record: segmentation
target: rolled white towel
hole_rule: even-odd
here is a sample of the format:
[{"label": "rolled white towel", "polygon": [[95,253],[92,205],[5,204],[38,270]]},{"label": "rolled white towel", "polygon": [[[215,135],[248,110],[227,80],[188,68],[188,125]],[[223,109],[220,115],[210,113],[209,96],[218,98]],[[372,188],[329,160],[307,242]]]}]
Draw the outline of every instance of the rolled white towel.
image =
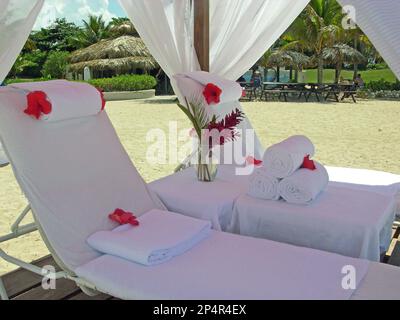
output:
[{"label": "rolled white towel", "polygon": [[310,139],[304,136],[293,136],[267,149],[264,156],[264,165],[269,168],[271,174],[278,178],[285,178],[291,175],[302,166],[305,157],[309,156],[312,157],[315,153],[315,148]]},{"label": "rolled white towel", "polygon": [[316,170],[300,169],[291,176],[284,179],[280,182],[278,188],[280,196],[289,203],[296,204],[310,204],[325,190],[329,182],[329,176],[326,168],[319,163],[315,162]]},{"label": "rolled white towel", "polygon": [[101,92],[91,85],[87,83],[75,82],[63,80],[54,80],[50,81],[25,83],[18,83],[10,85],[13,88],[24,91],[28,94],[37,91],[41,91],[45,93],[49,102],[51,103],[51,112],[48,114],[42,114],[40,119],[49,122],[53,122],[79,118],[99,114],[104,108],[104,100]]},{"label": "rolled white towel", "polygon": [[250,176],[250,180],[249,189],[248,195],[255,198],[266,200],[279,200],[280,196],[278,191],[278,187],[280,179],[276,178],[269,173],[267,168],[262,167],[255,170],[253,174]]},{"label": "rolled white towel", "polygon": [[186,252],[191,249],[211,235],[211,222],[204,221],[165,211],[157,210],[153,210],[138,218],[141,226],[135,227],[128,225],[124,225],[112,231],[101,231],[94,234],[88,238],[87,243],[94,249],[102,253],[112,255],[137,263],[148,266],[160,264],[168,261],[173,258]]}]

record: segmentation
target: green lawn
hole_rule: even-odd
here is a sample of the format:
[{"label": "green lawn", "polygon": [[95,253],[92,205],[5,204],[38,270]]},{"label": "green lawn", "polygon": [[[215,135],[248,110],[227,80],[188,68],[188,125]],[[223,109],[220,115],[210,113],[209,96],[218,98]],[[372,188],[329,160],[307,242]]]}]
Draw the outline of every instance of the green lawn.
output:
[{"label": "green lawn", "polygon": [[[390,69],[385,69],[381,70],[374,70],[360,71],[362,77],[366,83],[373,81],[377,81],[383,79],[390,82],[396,82],[396,77]],[[312,83],[317,82],[317,70],[315,69],[306,70],[306,81]],[[324,72],[324,82],[326,83],[333,82],[335,77],[335,70],[331,69],[325,69]],[[349,80],[353,78],[353,71],[343,70],[341,74],[344,78]]]}]

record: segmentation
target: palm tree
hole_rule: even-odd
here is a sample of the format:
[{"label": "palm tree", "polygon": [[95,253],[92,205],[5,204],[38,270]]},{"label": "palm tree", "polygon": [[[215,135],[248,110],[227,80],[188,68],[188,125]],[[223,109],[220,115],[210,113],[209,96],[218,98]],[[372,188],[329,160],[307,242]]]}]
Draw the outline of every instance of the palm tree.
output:
[{"label": "palm tree", "polygon": [[336,44],[328,48],[324,48],[322,55],[324,60],[330,63],[334,63],[336,66],[335,79],[335,83],[338,83],[342,69],[344,63],[347,63],[357,65],[361,63],[365,62],[366,58],[357,50],[353,48],[346,44],[340,43],[341,44]]},{"label": "palm tree", "polygon": [[311,2],[288,30],[284,37],[284,39],[289,43],[285,45],[285,49],[289,49],[296,48],[301,51],[313,53],[318,69],[318,82],[322,84],[323,78],[324,60],[322,54],[324,48],[333,46],[340,37],[343,30],[339,25],[343,15],[339,4],[334,0],[312,0]]},{"label": "palm tree", "polygon": [[98,16],[93,15],[89,15],[88,19],[87,21],[83,20],[83,26],[76,36],[71,38],[71,42],[75,44],[79,48],[84,48],[96,43],[100,42],[101,40],[106,39],[110,36],[110,25],[105,22],[102,15]]}]

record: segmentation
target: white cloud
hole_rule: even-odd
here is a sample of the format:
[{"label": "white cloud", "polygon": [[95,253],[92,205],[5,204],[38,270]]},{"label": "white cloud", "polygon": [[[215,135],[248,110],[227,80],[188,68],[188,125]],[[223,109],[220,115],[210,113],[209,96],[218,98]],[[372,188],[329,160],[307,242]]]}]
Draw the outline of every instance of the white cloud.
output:
[{"label": "white cloud", "polygon": [[34,28],[36,30],[49,25],[57,18],[64,18],[81,26],[83,19],[86,19],[89,14],[102,15],[106,21],[110,21],[115,15],[109,11],[109,0],[46,0],[43,8],[38,18]]}]

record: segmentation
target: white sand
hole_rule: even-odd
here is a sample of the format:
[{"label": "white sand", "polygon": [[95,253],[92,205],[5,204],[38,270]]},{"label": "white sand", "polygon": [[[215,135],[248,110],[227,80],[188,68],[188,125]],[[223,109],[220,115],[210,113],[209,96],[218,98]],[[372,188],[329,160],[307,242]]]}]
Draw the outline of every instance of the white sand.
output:
[{"label": "white sand", "polygon": [[[357,104],[347,103],[332,103],[328,104],[310,103],[245,103],[244,108],[266,147],[294,134],[304,134],[310,137],[317,147],[317,158],[323,163],[336,166],[365,168],[386,171],[400,174],[400,102],[384,101],[361,101]],[[190,128],[189,123],[179,109],[171,101],[156,101],[114,102],[108,103],[107,109],[124,145],[141,173],[148,182],[171,173],[176,164],[151,166],[147,164],[145,156],[147,148],[146,135],[149,129],[160,128],[167,133],[169,121],[178,120],[178,129]],[[20,211],[25,207],[26,203],[13,176],[11,169],[8,167],[0,170],[0,234],[5,234]],[[2,249],[20,258],[30,261],[49,254],[37,233],[1,245]],[[0,275],[15,268],[0,260]]]}]

